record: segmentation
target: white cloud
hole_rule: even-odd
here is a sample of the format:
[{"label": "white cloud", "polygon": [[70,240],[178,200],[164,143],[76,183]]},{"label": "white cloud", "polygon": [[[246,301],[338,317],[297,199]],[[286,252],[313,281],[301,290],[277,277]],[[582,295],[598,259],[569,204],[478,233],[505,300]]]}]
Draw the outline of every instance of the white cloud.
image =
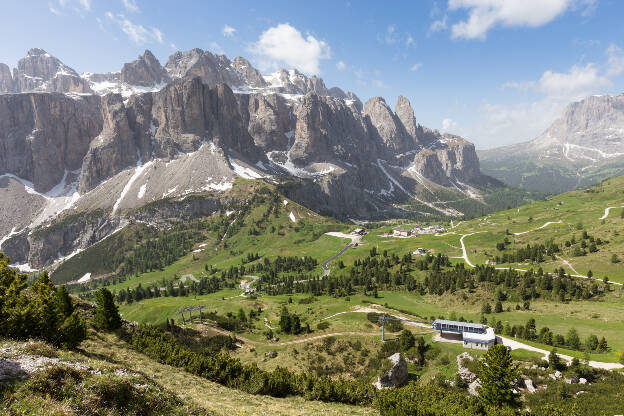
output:
[{"label": "white cloud", "polygon": [[624,73],[624,50],[615,44],[612,44],[607,48],[606,53],[608,57],[607,66],[607,76],[617,76]]},{"label": "white cloud", "polygon": [[226,37],[233,37],[236,31],[236,29],[226,24],[223,28],[222,31],[223,36]]},{"label": "white cloud", "polygon": [[58,7],[53,6],[53,2],[49,3],[49,8],[50,12],[56,15],[62,14],[62,12],[67,10],[72,11],[81,16],[83,16],[83,12],[89,12],[91,9],[91,0],[57,0]]},{"label": "white cloud", "polygon": [[575,100],[580,99],[596,91],[611,85],[611,81],[605,76],[600,74],[596,65],[592,63],[589,63],[584,66],[573,66],[568,72],[560,73],[549,70],[545,72],[537,83],[536,89],[550,97],[571,100]]},{"label": "white cloud", "polygon": [[563,13],[571,6],[574,0],[449,0],[448,7],[450,11],[467,10],[468,18],[451,26],[452,38],[485,39],[488,31],[496,26],[511,27],[525,26],[530,27],[538,27],[550,22]]},{"label": "white cloud", "polygon": [[122,0],[124,6],[127,11],[133,13],[139,12],[140,9],[139,8],[136,2],[136,0]]},{"label": "white cloud", "polygon": [[444,15],[441,19],[435,20],[435,21],[431,23],[428,33],[433,33],[445,30],[447,29],[447,15]]},{"label": "white cloud", "polygon": [[392,24],[387,27],[384,37],[384,39],[385,43],[389,44],[393,44],[398,42],[400,39],[398,34],[396,31],[396,24]]},{"label": "white cloud", "polygon": [[405,42],[406,47],[409,47],[415,45],[415,41],[413,37],[412,36],[408,34],[406,39]]},{"label": "white cloud", "polygon": [[122,14],[115,15],[110,12],[106,12],[105,15],[110,21],[116,23],[119,27],[135,44],[140,45],[155,42],[162,44],[164,41],[164,37],[161,31],[156,27],[147,28],[142,25],[134,23],[127,18]]},{"label": "white cloud", "polygon": [[377,79],[372,81],[373,85],[378,88],[389,88],[389,85],[388,85],[381,80],[377,80]]},{"label": "white cloud", "polygon": [[410,67],[410,71],[417,71],[422,67],[422,63],[416,63]]},{"label": "white cloud", "polygon": [[593,94],[610,92],[614,77],[624,74],[624,51],[616,45],[611,44],[605,51],[606,60],[600,64],[592,62],[574,65],[564,72],[549,70],[543,72],[539,79],[530,81],[514,81],[503,84],[502,88],[513,88],[525,93],[529,92],[538,94],[537,98],[514,104],[499,104],[484,102],[478,110],[476,121],[461,133],[475,140],[483,147],[493,147],[532,139],[542,133],[561,113],[570,102],[577,101]]},{"label": "white cloud", "polygon": [[336,66],[338,70],[343,71],[347,69],[347,65],[341,60],[337,62]]},{"label": "white cloud", "polygon": [[270,28],[261,34],[259,40],[251,46],[251,52],[258,56],[260,66],[266,68],[275,68],[282,64],[296,68],[308,74],[320,74],[320,61],[323,59],[329,59],[331,55],[329,45],[323,41],[318,40],[309,34],[304,38],[299,30],[287,23],[284,23]]},{"label": "white cloud", "polygon": [[457,123],[453,120],[449,118],[446,118],[442,120],[442,122],[441,131],[446,132],[457,127]]}]

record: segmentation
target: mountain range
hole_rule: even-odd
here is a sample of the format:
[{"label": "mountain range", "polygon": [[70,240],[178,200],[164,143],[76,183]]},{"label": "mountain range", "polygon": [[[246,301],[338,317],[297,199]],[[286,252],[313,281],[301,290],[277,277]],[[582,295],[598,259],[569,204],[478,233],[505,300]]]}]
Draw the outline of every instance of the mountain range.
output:
[{"label": "mountain range", "polygon": [[163,222],[173,219],[210,215],[234,198],[244,201],[245,195],[235,192],[236,184],[246,180],[259,180],[278,185],[284,194],[317,212],[344,219],[367,220],[412,216],[432,219],[479,214],[500,208],[503,183],[481,173],[475,146],[463,138],[426,128],[417,122],[409,100],[400,96],[393,110],[380,96],[369,99],[364,105],[354,93],[326,87],[322,78],[307,76],[294,69],[263,75],[242,57],[232,59],[199,49],[173,53],[163,67],[149,50],[116,73],[79,73],[42,49],[31,49],[12,72],[6,64],[0,64],[0,209],[0,248],[25,270],[44,268],[94,244],[132,221]]},{"label": "mountain range", "polygon": [[543,133],[531,141],[479,152],[484,172],[495,177],[509,185],[546,192],[556,193],[587,186],[601,181],[606,178],[624,174],[624,94],[616,96],[604,95],[594,95],[568,105],[560,117]]}]

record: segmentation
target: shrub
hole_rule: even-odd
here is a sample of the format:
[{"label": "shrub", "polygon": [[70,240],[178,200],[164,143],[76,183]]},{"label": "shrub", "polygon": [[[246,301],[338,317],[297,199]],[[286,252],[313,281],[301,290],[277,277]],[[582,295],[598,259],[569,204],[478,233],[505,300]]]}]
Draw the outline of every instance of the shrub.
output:
[{"label": "shrub", "polygon": [[8,267],[9,259],[0,254],[0,323],[0,335],[18,339],[36,338],[42,339],[55,345],[70,348],[77,346],[86,336],[86,330],[81,330],[85,325],[73,311],[74,307],[71,300],[64,287],[57,289],[52,283],[46,271],[32,286],[27,287],[27,275],[18,273],[13,269]]},{"label": "shrub", "polygon": [[317,329],[319,330],[323,330],[328,329],[330,325],[328,321],[322,321],[317,324]]},{"label": "shrub", "polygon": [[96,306],[94,319],[94,323],[97,328],[110,331],[120,328],[121,324],[121,318],[118,311],[118,307],[115,305],[112,293],[108,289],[103,287],[98,292],[96,296]]}]

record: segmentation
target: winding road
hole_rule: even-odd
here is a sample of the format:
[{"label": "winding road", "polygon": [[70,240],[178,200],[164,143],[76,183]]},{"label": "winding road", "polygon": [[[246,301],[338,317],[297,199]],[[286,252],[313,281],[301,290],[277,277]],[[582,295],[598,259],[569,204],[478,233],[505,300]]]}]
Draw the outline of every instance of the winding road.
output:
[{"label": "winding road", "polygon": [[467,255],[467,252],[466,247],[464,243],[464,238],[472,235],[485,232],[486,231],[479,231],[481,232],[476,232],[462,235],[460,239],[460,242],[462,249],[463,254],[461,258],[465,259],[464,260],[469,266],[474,268],[476,266],[472,263],[471,263]]},{"label": "winding road", "polygon": [[345,252],[350,248],[361,242],[362,236],[360,235],[345,234],[340,232],[327,232],[326,235],[334,236],[335,237],[351,239],[351,243],[350,243],[335,255],[329,259],[325,261],[322,265],[323,271],[323,277],[327,277],[330,273],[330,269],[328,267],[329,263],[334,260]]},{"label": "winding road", "polygon": [[521,235],[525,234],[542,229],[552,224],[560,224],[564,222],[561,220],[557,221],[551,222],[547,222],[541,226],[535,229],[530,230],[522,232],[514,233],[512,234],[515,235]]},{"label": "winding road", "polygon": [[605,210],[603,216],[599,218],[601,220],[606,219],[608,216],[611,209],[622,208],[624,208],[624,204],[623,206],[617,207],[618,206],[610,207],[605,208]]}]

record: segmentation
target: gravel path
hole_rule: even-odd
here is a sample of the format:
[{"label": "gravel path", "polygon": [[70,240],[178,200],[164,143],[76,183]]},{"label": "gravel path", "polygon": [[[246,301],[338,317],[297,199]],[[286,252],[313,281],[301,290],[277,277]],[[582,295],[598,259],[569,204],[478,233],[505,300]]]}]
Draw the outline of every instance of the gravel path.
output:
[{"label": "gravel path", "polygon": [[624,204],[623,206],[617,207],[618,206],[610,207],[605,208],[605,210],[603,216],[599,218],[601,220],[606,219],[608,216],[611,209],[622,208],[624,208]]}]

